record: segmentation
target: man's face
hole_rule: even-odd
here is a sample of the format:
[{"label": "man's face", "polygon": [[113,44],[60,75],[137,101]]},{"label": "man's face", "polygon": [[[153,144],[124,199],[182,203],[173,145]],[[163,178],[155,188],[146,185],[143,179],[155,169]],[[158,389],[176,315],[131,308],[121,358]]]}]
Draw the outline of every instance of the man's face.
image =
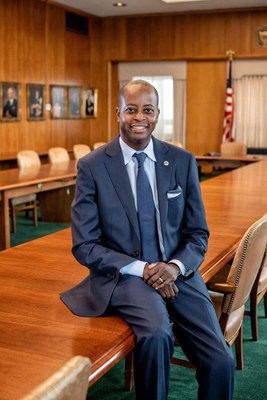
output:
[{"label": "man's face", "polygon": [[116,111],[120,128],[121,137],[125,143],[136,150],[143,150],[147,145],[158,121],[159,111],[157,103],[157,97],[155,92],[152,87],[140,84],[134,84],[136,85],[131,85],[125,88],[123,95],[120,100],[120,104]]},{"label": "man's face", "polygon": [[7,95],[9,100],[13,99],[14,97],[14,92],[12,88],[9,88],[7,91]]}]

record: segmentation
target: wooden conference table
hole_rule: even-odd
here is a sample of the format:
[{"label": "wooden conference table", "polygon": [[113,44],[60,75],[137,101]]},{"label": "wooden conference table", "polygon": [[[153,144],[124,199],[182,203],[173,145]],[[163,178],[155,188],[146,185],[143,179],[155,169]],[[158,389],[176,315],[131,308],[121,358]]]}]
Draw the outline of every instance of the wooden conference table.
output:
[{"label": "wooden conference table", "polygon": [[[77,283],[87,275],[87,269],[79,265],[70,253],[71,242],[70,228],[56,233],[4,251],[0,253],[0,298],[1,302],[0,317],[0,396],[1,400],[17,400],[53,373],[72,356],[79,354],[90,357],[92,361],[92,373],[90,379],[91,385],[134,348],[134,336],[129,326],[118,317],[83,318],[74,316],[60,301],[59,293]],[[267,211],[267,159],[202,182],[201,185],[210,231],[209,247],[205,260],[200,269],[205,281],[209,280],[223,265],[227,260],[231,259],[241,238],[249,226]]]},{"label": "wooden conference table", "polygon": [[1,228],[0,233],[0,250],[10,247],[10,232],[9,209],[9,199],[33,193],[38,193],[38,198],[42,214],[43,221],[65,222],[69,222],[70,218],[70,205],[73,198],[77,172],[75,159],[69,162],[57,164],[43,164],[39,167],[35,168],[12,169],[0,171],[0,224]]},{"label": "wooden conference table", "polygon": [[212,164],[215,166],[219,165],[218,166],[222,167],[222,169],[225,164],[231,163],[237,167],[238,167],[259,161],[264,157],[254,155],[236,156],[219,156],[221,155],[214,156],[200,155],[196,155],[195,157],[199,165],[208,165]]},{"label": "wooden conference table", "polygon": [[218,156],[196,155],[196,159],[199,169],[199,174],[201,177],[202,170],[206,167],[211,167],[217,169],[234,168],[238,168],[245,165],[256,162],[261,160],[262,158],[263,157],[254,155],[238,156],[223,156],[223,157],[219,155]]},{"label": "wooden conference table", "polygon": [[[9,210],[9,199],[31,193],[38,193],[38,197],[42,215],[42,220],[56,222],[69,222],[70,207],[74,194],[75,177],[77,173],[75,160],[70,160],[70,162],[59,164],[43,164],[38,168],[12,169],[0,171],[0,226],[4,228],[0,232],[0,250],[10,247],[10,233]],[[261,157],[233,157],[229,158],[200,156],[195,157],[201,169],[202,162],[217,162],[224,163],[230,160],[234,162],[236,167],[249,163],[259,161]]]}]

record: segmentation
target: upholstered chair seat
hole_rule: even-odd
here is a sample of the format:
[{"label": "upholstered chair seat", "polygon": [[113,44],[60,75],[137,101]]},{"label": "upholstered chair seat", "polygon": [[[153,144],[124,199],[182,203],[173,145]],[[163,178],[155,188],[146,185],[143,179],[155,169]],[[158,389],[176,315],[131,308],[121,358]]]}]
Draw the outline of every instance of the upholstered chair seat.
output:
[{"label": "upholstered chair seat", "polygon": [[[33,221],[35,226],[39,225],[38,224],[38,207],[37,196],[35,193],[27,195],[17,197],[10,200],[10,204],[12,231],[16,234],[16,214],[19,212],[24,211],[27,213],[32,210],[33,214]],[[37,173],[40,167],[41,163],[38,153],[32,150],[24,150],[17,153],[17,163],[20,170],[20,176],[27,176],[29,170],[32,174]]]}]

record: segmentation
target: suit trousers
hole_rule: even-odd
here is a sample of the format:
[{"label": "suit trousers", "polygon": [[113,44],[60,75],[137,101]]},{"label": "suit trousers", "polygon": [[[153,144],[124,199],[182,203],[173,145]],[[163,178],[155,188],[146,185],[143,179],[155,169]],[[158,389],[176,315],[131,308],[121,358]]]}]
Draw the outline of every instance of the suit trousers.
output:
[{"label": "suit trousers", "polygon": [[[173,300],[164,300],[157,291],[144,282],[142,278],[129,275],[124,275],[118,282],[114,290],[110,303],[111,308],[116,310],[129,324],[133,329],[136,336],[135,358],[134,365],[136,400],[166,400],[168,395],[170,368],[170,359],[174,350],[174,332],[178,339],[182,349],[187,357],[196,367],[196,378],[198,382],[198,400],[231,400],[233,396],[235,367],[232,351],[222,334],[215,311],[210,299],[188,285],[183,280],[177,279],[176,284],[179,290],[178,296]],[[181,393],[182,399],[187,393]]]}]

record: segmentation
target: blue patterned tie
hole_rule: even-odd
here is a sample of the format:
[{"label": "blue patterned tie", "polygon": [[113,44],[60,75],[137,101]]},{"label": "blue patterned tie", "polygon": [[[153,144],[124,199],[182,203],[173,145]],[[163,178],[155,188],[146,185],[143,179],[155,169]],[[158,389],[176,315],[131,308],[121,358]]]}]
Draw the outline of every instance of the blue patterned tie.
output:
[{"label": "blue patterned tie", "polygon": [[138,161],[138,170],[136,186],[137,192],[137,196],[138,216],[140,231],[142,247],[142,259],[150,263],[152,262],[161,261],[161,256],[159,248],[159,244],[156,220],[155,204],[154,203],[152,191],[150,186],[149,181],[144,168],[144,162],[147,155],[143,152],[139,153],[134,154]]}]

